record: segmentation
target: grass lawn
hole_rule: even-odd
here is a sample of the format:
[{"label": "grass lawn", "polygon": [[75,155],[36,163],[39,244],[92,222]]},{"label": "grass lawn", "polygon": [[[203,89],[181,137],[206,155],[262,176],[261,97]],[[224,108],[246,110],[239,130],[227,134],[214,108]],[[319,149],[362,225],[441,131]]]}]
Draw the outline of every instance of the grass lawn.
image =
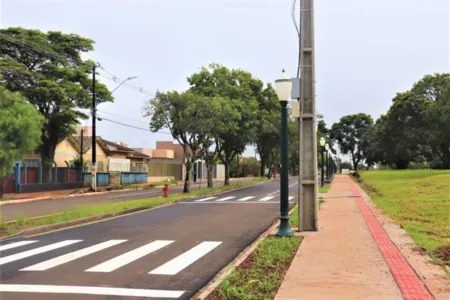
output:
[{"label": "grass lawn", "polygon": [[408,233],[417,245],[426,250],[437,263],[450,265],[450,170],[399,170],[397,171],[370,171],[361,173],[363,187],[370,195],[375,204],[385,212]]},{"label": "grass lawn", "polygon": [[187,194],[173,194],[166,198],[161,197],[128,201],[116,203],[103,203],[97,204],[81,205],[74,209],[68,210],[58,214],[42,217],[26,219],[19,219],[15,221],[2,223],[0,225],[0,237],[12,235],[25,229],[64,222],[94,216],[98,216],[109,213],[114,213],[126,210],[142,208],[142,209],[151,208],[164,204],[170,203],[191,197],[204,195],[250,185],[266,180],[263,178],[255,178],[252,180],[240,181],[232,183],[228,186],[222,186],[214,187],[210,189],[194,190]]},{"label": "grass lawn", "polygon": [[302,240],[302,237],[295,236],[291,237],[284,237],[280,238],[274,237],[268,237],[262,241],[251,255],[229,275],[228,274],[219,286],[207,299],[211,300],[220,299],[255,299],[262,300],[274,298],[281,284],[285,274]]}]

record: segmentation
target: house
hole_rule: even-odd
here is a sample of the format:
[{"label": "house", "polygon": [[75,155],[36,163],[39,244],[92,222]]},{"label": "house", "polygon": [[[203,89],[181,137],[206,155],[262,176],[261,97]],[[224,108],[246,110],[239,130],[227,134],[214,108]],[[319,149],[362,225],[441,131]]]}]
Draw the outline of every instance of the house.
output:
[{"label": "house", "polygon": [[[96,156],[97,172],[147,172],[147,167],[150,156],[130,148],[125,144],[121,142],[113,142],[96,136]],[[92,136],[88,136],[89,132],[84,131],[83,140],[80,135],[69,136],[58,143],[55,150],[54,161],[56,167],[66,167],[82,153],[84,162],[92,162]],[[38,166],[40,163],[40,156],[38,152],[33,154],[27,155],[23,158],[29,166]],[[90,171],[90,163],[85,171]]]}]

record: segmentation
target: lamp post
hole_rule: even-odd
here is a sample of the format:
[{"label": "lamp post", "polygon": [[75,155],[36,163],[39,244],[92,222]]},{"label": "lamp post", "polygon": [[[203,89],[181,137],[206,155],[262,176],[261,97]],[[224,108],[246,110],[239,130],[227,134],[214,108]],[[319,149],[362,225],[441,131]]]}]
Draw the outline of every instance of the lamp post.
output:
[{"label": "lamp post", "polygon": [[291,95],[292,85],[291,79],[286,75],[284,69],[281,77],[275,81],[275,89],[280,102],[281,110],[281,149],[280,192],[280,225],[276,236],[291,236],[293,234],[290,228],[289,221],[288,182],[288,134],[287,105],[289,99]]},{"label": "lamp post", "polygon": [[324,156],[324,147],[326,142],[324,137],[321,137],[320,140],[321,156],[321,187],[325,186],[324,185],[324,163],[325,165]]},{"label": "lamp post", "polygon": [[326,179],[328,182],[329,178],[329,145],[327,142],[325,145],[326,158],[326,162],[327,164],[326,171],[327,176]]}]

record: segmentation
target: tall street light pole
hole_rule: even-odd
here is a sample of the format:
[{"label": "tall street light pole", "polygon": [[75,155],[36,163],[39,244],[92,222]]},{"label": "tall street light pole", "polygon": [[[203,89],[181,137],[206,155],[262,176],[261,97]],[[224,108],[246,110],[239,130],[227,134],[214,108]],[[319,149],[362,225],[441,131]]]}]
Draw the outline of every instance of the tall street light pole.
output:
[{"label": "tall street light pole", "polygon": [[320,142],[321,158],[321,187],[325,186],[324,185],[324,167],[325,163],[324,156],[324,147],[326,142],[324,137],[322,137],[321,136],[319,144]]},{"label": "tall street light pole", "polygon": [[281,110],[281,148],[280,193],[280,225],[276,236],[291,236],[293,234],[290,228],[289,219],[289,206],[288,195],[289,191],[288,180],[288,127],[287,104],[291,95],[292,85],[291,79],[287,76],[283,70],[281,77],[275,81],[275,89],[280,102]]},{"label": "tall street light pole", "polygon": [[[94,65],[93,68],[92,99],[92,144],[91,175],[91,187],[92,191],[96,191],[96,186],[97,188],[96,181],[96,119],[97,121],[96,112],[96,65]],[[116,88],[112,90],[109,94],[110,95],[126,82],[133,79],[137,78],[136,76],[134,77],[129,77],[122,81]]]}]

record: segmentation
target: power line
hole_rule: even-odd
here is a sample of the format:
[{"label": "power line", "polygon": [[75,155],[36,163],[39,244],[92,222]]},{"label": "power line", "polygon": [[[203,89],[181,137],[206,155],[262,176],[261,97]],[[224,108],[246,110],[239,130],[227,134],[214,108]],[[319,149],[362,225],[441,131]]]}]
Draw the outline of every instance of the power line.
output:
[{"label": "power line", "polygon": [[147,131],[153,133],[158,133],[162,134],[171,135],[172,137],[172,134],[171,133],[163,132],[154,132],[149,129],[135,126],[128,124],[120,122],[99,116],[101,122],[102,121],[104,120],[110,122],[127,127],[136,129],[144,131]]},{"label": "power line", "polygon": [[98,112],[115,116],[128,119],[137,123],[141,123],[147,125],[148,125],[148,122],[146,122],[134,119],[134,118],[129,117],[118,114],[105,111],[98,109],[97,110]]},{"label": "power line", "polygon": [[[6,34],[0,32],[0,39],[6,40],[6,41],[28,49],[42,54],[52,58],[63,62],[70,63],[80,66],[91,67],[91,64],[84,62],[75,60],[69,57],[60,54],[52,50],[42,48],[42,45],[38,45],[29,41],[22,40]],[[96,65],[106,73],[101,74],[101,70],[98,75],[109,80],[118,81],[124,81],[108,71],[102,66],[98,63]],[[125,83],[122,85],[129,87],[134,90],[152,97],[154,95],[141,87],[129,84],[130,83]]]}]

